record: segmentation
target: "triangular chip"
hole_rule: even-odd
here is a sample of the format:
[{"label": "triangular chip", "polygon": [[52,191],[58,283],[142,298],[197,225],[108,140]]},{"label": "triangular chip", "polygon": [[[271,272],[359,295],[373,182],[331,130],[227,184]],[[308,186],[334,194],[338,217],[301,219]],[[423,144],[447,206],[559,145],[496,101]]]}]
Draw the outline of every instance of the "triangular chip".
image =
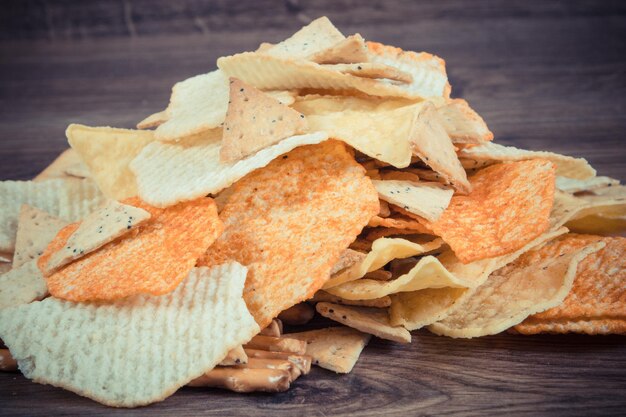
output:
[{"label": "triangular chip", "polygon": [[288,137],[305,132],[307,128],[307,123],[303,115],[253,87],[248,85],[237,79],[230,78],[230,100],[223,128],[222,146],[220,152],[220,161],[226,163],[237,161],[249,156]]},{"label": "triangular chip", "polygon": [[444,127],[440,117],[436,109],[432,103],[425,103],[420,109],[414,123],[409,141],[414,155],[418,156],[423,162],[437,172],[450,184],[461,193],[466,194],[471,191],[471,187],[467,179],[466,173],[457,156],[453,145]]},{"label": "triangular chip", "polygon": [[454,192],[450,189],[438,183],[432,183],[422,182],[416,183],[408,181],[386,180],[388,181],[372,181],[381,199],[398,206],[410,212],[421,216],[430,221],[436,221],[448,206]]},{"label": "triangular chip", "polygon": [[178,388],[215,367],[230,350],[248,341],[259,330],[241,297],[247,269],[235,263],[218,267],[194,269],[175,292],[162,296],[137,296],[110,303],[73,303],[53,298],[0,311],[0,336],[9,348],[23,375],[37,382],[64,388],[107,405],[118,407],[135,407],[163,400],[175,392]]},{"label": "triangular chip", "polygon": [[550,212],[554,196],[554,165],[546,160],[530,160],[526,161],[502,163],[485,168],[470,178],[473,191],[467,196],[456,195],[452,197],[450,205],[436,222],[427,222],[426,226],[431,229],[449,245],[461,261],[466,263],[481,259],[499,256],[519,249],[548,229]]},{"label": "triangular chip", "polygon": [[[578,265],[588,255],[602,248],[602,242],[571,250],[564,250],[558,253],[539,257],[538,261],[526,266],[516,267],[515,263],[502,272],[497,271],[489,277],[486,283],[475,289],[469,290],[468,295],[455,303],[453,310],[441,321],[430,325],[428,329],[437,334],[458,338],[471,338],[499,333],[519,323],[529,316],[560,304],[571,289]],[[525,266],[525,256],[532,256],[532,252],[521,256],[516,263]]]},{"label": "triangular chip", "polygon": [[340,64],[361,63],[369,61],[368,49],[363,38],[360,34],[355,34],[349,36],[333,45],[327,48],[307,57],[307,59],[320,64]]},{"label": "triangular chip", "polygon": [[560,190],[565,192],[574,193],[599,189],[619,185],[619,180],[603,176],[592,177],[587,179],[579,179],[557,176],[556,179],[556,187]]},{"label": "triangular chip", "polygon": [[81,221],[80,225],[69,237],[64,246],[50,256],[43,272],[48,275],[77,259],[83,257],[125,234],[130,233],[132,229],[150,218],[150,213],[140,208],[120,203],[114,200],[109,200],[105,205],[91,213]]},{"label": "triangular chip", "polygon": [[[137,227],[134,232],[114,241],[62,268],[46,278],[50,293],[55,297],[73,301],[102,300],[113,300],[137,294],[161,295],[173,291],[186,276],[194,265],[197,259],[221,233],[223,226],[218,218],[215,203],[209,198],[202,198],[164,209],[152,207],[136,198],[131,198],[124,203],[145,210],[151,214],[151,221]],[[38,264],[40,269],[44,270],[52,255],[67,245],[68,238],[79,228],[80,223],[74,223],[62,229],[39,259]]]},{"label": "triangular chip", "polygon": [[82,180],[74,178],[59,179],[37,181],[0,181],[0,251],[14,252],[15,242],[19,212],[22,205],[27,204],[47,212],[52,215],[68,221],[75,221],[82,218],[99,206],[105,199],[94,182],[90,180]]},{"label": "triangular chip", "polygon": [[352,370],[364,348],[372,336],[353,329],[345,327],[332,327],[328,328],[297,333],[289,333],[285,337],[306,341],[306,354],[313,358],[313,364],[338,373],[348,373]]},{"label": "triangular chip", "polygon": [[106,127],[91,127],[75,124],[71,124],[66,131],[69,144],[80,156],[89,169],[94,179],[104,194],[109,198],[119,200],[137,195],[137,188],[135,176],[129,169],[129,164],[140,152],[146,145],[154,141],[154,133],[150,131],[131,130]]},{"label": "triangular chip", "polygon": [[149,204],[159,207],[164,207],[210,194],[215,194],[228,187],[256,169],[263,167],[276,158],[300,146],[320,143],[328,138],[324,132],[295,136],[283,140],[243,160],[232,163],[220,163],[220,146],[221,129],[205,132],[201,137],[187,139],[177,143],[154,142],[145,147],[131,164],[131,169],[136,174],[140,197]]},{"label": "triangular chip", "polygon": [[36,260],[39,257],[50,242],[63,227],[67,225],[67,222],[29,205],[23,205],[20,210],[16,238],[15,251],[13,259],[13,267],[16,268],[32,260]]},{"label": "triangular chip", "polygon": [[412,79],[411,74],[400,70],[394,67],[378,63],[359,63],[355,64],[328,64],[322,65],[326,68],[343,73],[365,78],[380,79],[386,79],[396,81],[402,83],[411,83]]},{"label": "triangular chip", "polygon": [[378,197],[369,179],[364,174],[364,169],[356,163],[343,143],[336,141],[329,141],[318,145],[298,148],[249,175],[238,182],[220,216],[226,227],[224,232],[199,261],[198,265],[213,265],[234,259],[250,268],[244,296],[251,312],[262,328],[282,311],[311,297],[329,277],[333,266],[366,224],[369,218],[378,212]]},{"label": "triangular chip", "polygon": [[343,41],[345,37],[331,22],[325,15],[313,21],[299,30],[287,39],[275,45],[263,49],[263,53],[277,57],[292,58],[306,58],[335,45],[339,42]]},{"label": "triangular chip", "polygon": [[449,101],[436,109],[441,118],[444,127],[451,139],[453,143],[478,144],[493,140],[494,135],[489,129],[480,115],[473,110],[465,100],[461,99],[454,99]]},{"label": "triangular chip", "polygon": [[521,149],[511,146],[506,146],[491,142],[487,142],[479,145],[463,149],[458,154],[461,159],[471,162],[463,166],[469,169],[496,163],[500,161],[520,161],[539,158],[549,160],[556,165],[556,175],[569,178],[580,179],[587,179],[595,176],[596,172],[585,159],[572,157],[545,151],[532,151]]},{"label": "triangular chip", "polygon": [[323,316],[365,333],[371,334],[380,338],[394,341],[400,343],[410,343],[411,339],[411,335],[406,329],[401,326],[394,326],[389,323],[387,311],[383,309],[375,308],[347,306],[322,302],[316,305],[316,310]]},{"label": "triangular chip", "polygon": [[31,260],[0,275],[0,310],[4,308],[29,303],[35,300],[41,299],[46,296],[48,292],[46,283],[42,274],[38,268],[35,260]]}]

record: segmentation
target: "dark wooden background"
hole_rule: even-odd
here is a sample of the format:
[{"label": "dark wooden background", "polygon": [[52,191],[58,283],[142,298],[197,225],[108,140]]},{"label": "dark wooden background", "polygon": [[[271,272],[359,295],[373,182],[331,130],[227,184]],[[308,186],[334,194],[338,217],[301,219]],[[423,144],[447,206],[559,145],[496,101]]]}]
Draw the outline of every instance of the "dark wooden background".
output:
[{"label": "dark wooden background", "polygon": [[[69,122],[130,128],[145,116],[166,106],[172,83],[213,69],[216,57],[254,48],[262,41],[279,41],[310,20],[326,13],[344,33],[359,32],[367,39],[434,53],[446,59],[454,96],[464,97],[483,115],[499,142],[586,157],[603,174],[626,180],[626,3],[622,1],[347,1],[228,1],[158,0],[28,1],[2,1],[0,14],[0,179],[28,179],[41,170],[65,147],[64,129]],[[117,410],[120,415],[372,415],[626,415],[626,337],[547,336],[527,337],[506,334],[474,340],[453,340],[418,331],[409,347],[374,339],[351,374],[341,377],[320,369],[297,381],[288,393],[242,395],[216,390],[183,389],[165,402],[137,410]],[[31,383],[17,374],[0,374],[0,415],[95,415],[116,412],[62,390]]]}]

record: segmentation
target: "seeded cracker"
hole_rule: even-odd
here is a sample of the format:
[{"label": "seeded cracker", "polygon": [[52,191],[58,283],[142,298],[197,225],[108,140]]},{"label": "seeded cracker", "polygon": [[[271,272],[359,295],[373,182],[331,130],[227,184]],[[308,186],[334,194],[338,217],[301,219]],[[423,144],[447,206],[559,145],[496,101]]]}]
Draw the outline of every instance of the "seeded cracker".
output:
[{"label": "seeded cracker", "polygon": [[107,304],[99,303],[72,303],[54,298],[0,311],[0,336],[9,348],[25,376],[35,381],[64,388],[107,405],[117,407],[134,407],[162,401],[188,382],[215,367],[226,355],[228,351],[244,343],[260,330],[248,312],[241,296],[247,270],[240,265],[232,263],[218,267],[194,269],[175,291],[163,296],[137,296]]},{"label": "seeded cracker", "polygon": [[[46,278],[50,293],[55,297],[72,301],[105,300],[114,300],[137,294],[161,295],[173,291],[186,276],[194,265],[198,257],[203,253],[222,231],[223,226],[218,218],[215,204],[210,198],[202,198],[164,209],[154,208],[133,197],[123,203],[140,208],[150,213],[151,221],[137,227],[134,231],[67,265]],[[53,254],[66,245],[69,237],[78,229],[80,223],[74,223],[64,228],[51,243],[38,261],[39,268],[43,270]]]},{"label": "seeded cracker", "polygon": [[[377,213],[379,208],[377,194],[370,181],[341,142],[329,141],[318,145],[298,148],[238,182],[220,216],[225,225],[224,232],[199,261],[197,265],[216,265],[232,259],[250,267],[244,295],[248,307],[260,326],[264,327],[283,310],[311,297],[330,276],[330,272],[342,254],[361,231],[370,217]],[[307,260],[294,263],[294,259]]]},{"label": "seeded cracker", "polygon": [[16,268],[32,260],[36,260],[39,257],[50,242],[63,227],[67,225],[67,222],[29,205],[23,205],[20,210],[13,261],[13,268]]},{"label": "seeded cracker", "polygon": [[18,267],[15,267],[9,271],[0,275],[0,309],[29,303],[35,300],[41,299],[48,294],[47,286],[42,274],[38,268],[35,260],[31,260]]},{"label": "seeded cracker", "polygon": [[288,137],[303,133],[307,130],[307,123],[303,115],[260,91],[236,79],[230,78],[230,99],[223,129],[222,146],[220,152],[220,161],[226,163],[238,161],[255,153]]},{"label": "seeded cracker", "polygon": [[436,221],[448,206],[453,194],[452,190],[438,183],[432,183],[422,182],[416,183],[408,181],[386,180],[388,181],[373,181],[381,199],[398,206],[410,212],[421,216],[430,221]]},{"label": "seeded cracker", "polygon": [[345,36],[338,30],[325,15],[313,21],[299,30],[289,38],[264,50],[263,53],[277,57],[292,58],[307,58],[336,45],[346,39]]}]

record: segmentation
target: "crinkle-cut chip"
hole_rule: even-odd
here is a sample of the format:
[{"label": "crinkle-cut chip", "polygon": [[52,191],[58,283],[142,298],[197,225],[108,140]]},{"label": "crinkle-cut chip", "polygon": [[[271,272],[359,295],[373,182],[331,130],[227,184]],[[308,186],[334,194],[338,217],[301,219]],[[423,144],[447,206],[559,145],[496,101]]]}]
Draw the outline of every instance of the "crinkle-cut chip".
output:
[{"label": "crinkle-cut chip", "polygon": [[626,334],[626,319],[622,318],[602,318],[580,319],[575,319],[549,320],[545,321],[528,318],[522,323],[515,326],[514,329],[517,333],[528,335],[543,333],[557,334],[572,333],[579,333],[591,335]]},{"label": "crinkle-cut chip", "polygon": [[19,212],[22,205],[27,204],[47,212],[52,215],[68,221],[75,221],[87,215],[101,204],[105,199],[95,183],[89,179],[63,178],[38,181],[0,181],[0,251],[14,252],[15,242]]},{"label": "crinkle-cut chip", "polygon": [[[401,325],[410,330],[415,330],[443,319],[450,313],[455,303],[462,301],[462,297],[470,296],[470,289],[448,287],[446,288],[437,288],[396,294],[392,296],[392,304],[390,308],[390,322],[395,325]],[[484,259],[466,264],[459,261],[451,250],[445,251],[438,256],[439,262],[452,274],[472,284],[473,288],[482,285],[492,272],[512,262],[532,248],[538,247],[546,242],[566,233],[567,229],[558,227],[543,234],[517,251],[494,258]]]},{"label": "crinkle-cut chip", "polygon": [[156,128],[162,124],[169,120],[169,114],[167,110],[162,110],[164,111],[157,112],[148,116],[137,124],[136,127],[138,129],[151,129]]},{"label": "crinkle-cut chip", "polygon": [[369,61],[368,49],[365,43],[365,41],[360,34],[355,34],[349,36],[333,45],[327,48],[308,56],[307,59],[320,64],[340,64],[363,63]]},{"label": "crinkle-cut chip", "polygon": [[465,263],[506,254],[522,247],[548,229],[550,212],[554,197],[554,166],[549,160],[537,160],[502,163],[485,168],[470,178],[473,191],[467,196],[457,195],[453,196],[449,206],[436,222],[427,222],[426,226],[430,228],[450,246],[460,260]]},{"label": "crinkle-cut chip", "polygon": [[[136,198],[130,198],[125,203],[145,210],[151,214],[151,221],[137,227],[134,232],[114,241],[62,268],[46,278],[50,293],[55,297],[77,302],[92,300],[114,300],[138,294],[162,295],[173,291],[193,267],[197,260],[215,240],[224,228],[218,217],[215,203],[209,198],[202,198],[164,209],[155,208]],[[79,228],[79,223],[73,223],[62,229],[38,260],[39,269],[44,270],[52,255],[67,244],[68,238]]]},{"label": "crinkle-cut chip", "polygon": [[453,190],[438,183],[421,182],[417,183],[408,181],[387,180],[383,181],[372,181],[381,198],[389,203],[394,204],[408,211],[423,217],[430,221],[436,221],[448,206],[453,194]]},{"label": "crinkle-cut chip", "polygon": [[330,272],[331,276],[335,274],[364,260],[366,256],[365,254],[351,249],[346,249],[341,255],[339,259],[333,266]]},{"label": "crinkle-cut chip", "polygon": [[13,258],[13,267],[16,268],[32,260],[36,260],[43,252],[49,243],[63,227],[67,225],[67,222],[59,218],[29,205],[23,205],[20,210],[16,237],[15,250]]},{"label": "crinkle-cut chip", "polygon": [[587,179],[577,179],[558,176],[556,178],[556,187],[560,190],[565,192],[574,193],[585,191],[590,191],[601,188],[619,185],[619,180],[603,176],[592,177]]},{"label": "crinkle-cut chip", "polygon": [[228,106],[229,94],[228,76],[218,69],[210,73],[198,75],[177,83],[173,87],[169,105],[166,110],[168,119],[157,127],[154,134],[157,139],[163,141],[176,141],[182,138],[198,134],[219,127],[224,120]]},{"label": "crinkle-cut chip", "polygon": [[20,370],[28,378],[40,383],[61,387],[104,404],[116,407],[135,407],[163,400],[185,384],[216,366],[230,350],[248,341],[260,329],[249,314],[241,296],[246,276],[246,268],[234,263],[212,268],[195,268],[174,292],[160,297],[141,295],[109,303],[73,303],[53,298],[0,311],[0,336],[18,362]]},{"label": "crinkle-cut chip", "polygon": [[316,304],[316,311],[323,316],[365,333],[371,334],[377,337],[401,343],[410,343],[411,339],[411,335],[407,330],[400,326],[392,326],[389,322],[388,314],[385,309],[364,307],[346,306],[323,302]]},{"label": "crinkle-cut chip", "polygon": [[467,194],[472,190],[467,178],[466,173],[457,156],[453,145],[444,127],[440,117],[436,109],[432,103],[427,102],[420,107],[414,122],[409,140],[413,155],[417,156],[427,165],[442,176],[445,181],[450,184],[461,193]]},{"label": "crinkle-cut chip", "polygon": [[286,58],[307,58],[327,49],[346,39],[344,35],[338,30],[325,15],[313,21],[299,30],[287,39],[279,43],[266,48],[262,48],[262,52],[269,55]]},{"label": "crinkle-cut chip", "polygon": [[307,301],[315,303],[320,302],[327,302],[335,304],[351,305],[356,306],[370,307],[381,308],[388,308],[391,304],[391,298],[387,296],[369,300],[347,300],[333,295],[323,290],[320,290],[315,293],[313,297]]},{"label": "crinkle-cut chip", "polygon": [[322,287],[326,290],[344,283],[358,279],[364,276],[369,272],[377,270],[381,268],[394,259],[400,259],[420,255],[431,252],[439,248],[443,243],[442,239],[437,239],[421,244],[398,238],[381,238],[374,241],[372,244],[371,250],[362,261],[351,266],[347,269],[329,279]]},{"label": "crinkle-cut chip", "polygon": [[578,266],[572,289],[562,303],[557,306],[529,317],[529,321],[540,321],[544,322],[570,320],[587,320],[605,318],[626,320],[626,238],[620,237],[615,238],[586,235],[568,234],[559,239],[545,245],[541,250],[532,252],[512,265],[502,268],[506,271],[516,266],[525,267],[533,263],[539,262],[543,257],[554,257],[565,251],[571,251],[598,242],[605,244],[603,248],[585,258]]},{"label": "crinkle-cut chip", "polygon": [[370,227],[382,227],[402,229],[410,230],[414,233],[422,233],[427,234],[431,233],[430,229],[429,229],[423,225],[418,221],[409,217],[396,215],[392,217],[383,218],[376,215],[369,220],[368,225]]},{"label": "crinkle-cut chip", "polygon": [[297,333],[290,333],[284,336],[290,338],[304,341],[307,343],[306,348],[306,354],[313,358],[313,364],[338,373],[350,373],[364,348],[372,336],[347,327],[332,327],[322,329],[308,331]]},{"label": "crinkle-cut chip", "polygon": [[412,80],[412,76],[408,73],[388,65],[377,63],[359,63],[357,64],[323,64],[324,67],[336,71],[343,73],[365,78],[380,79],[387,79],[404,83],[410,83]]},{"label": "crinkle-cut chip", "polygon": [[440,116],[444,127],[451,139],[453,143],[472,144],[478,144],[493,140],[494,135],[489,129],[482,117],[470,107],[466,100],[462,99],[454,99],[449,101],[445,104],[437,107],[437,112]]},{"label": "crinkle-cut chip", "polygon": [[476,169],[482,165],[488,165],[502,161],[520,161],[532,159],[546,159],[552,162],[556,165],[556,175],[569,178],[580,179],[588,179],[595,176],[596,172],[585,159],[572,157],[544,151],[533,151],[521,149],[511,146],[506,146],[491,142],[487,142],[476,146],[460,150],[458,154],[460,158],[473,161],[477,164]]},{"label": "crinkle-cut chip", "polygon": [[403,87],[408,91],[413,91],[417,92],[419,96],[424,98],[431,97],[449,97],[451,92],[451,87],[448,81],[444,60],[434,55],[424,52],[417,53],[412,51],[404,51],[399,48],[374,42],[367,42],[369,57],[369,61],[375,63],[381,63],[395,67],[412,75],[413,79],[410,85]]},{"label": "crinkle-cut chip", "polygon": [[[392,80],[363,78],[348,74],[341,73],[310,61],[272,56],[265,53],[246,52],[238,54],[219,58],[217,64],[221,71],[228,76],[237,78],[262,90],[285,89],[318,89],[352,93],[358,91],[374,96],[419,99],[427,97],[431,94],[441,94],[438,87],[438,80],[428,79],[429,84],[413,83],[409,84],[399,83]],[[414,73],[404,68],[398,68],[404,71],[408,72],[415,77]],[[419,74],[421,81],[424,75]]]},{"label": "crinkle-cut chip", "polygon": [[[377,193],[361,167],[342,143],[337,141],[329,141],[318,145],[298,148],[264,168],[256,171],[239,181],[220,215],[226,227],[224,232],[199,261],[198,265],[214,265],[232,259],[250,267],[244,296],[251,312],[262,328],[282,311],[311,297],[328,279],[333,266],[379,208]],[[306,262],[294,262],[294,259],[306,259]]]},{"label": "crinkle-cut chip", "polygon": [[94,180],[107,197],[117,200],[136,196],[138,191],[135,176],[129,168],[129,164],[140,152],[145,146],[154,141],[154,133],[150,131],[131,130],[106,127],[90,127],[76,124],[72,124],[67,127],[66,133],[70,146],[79,154],[91,173]]},{"label": "crinkle-cut chip", "polygon": [[264,167],[273,160],[299,146],[317,144],[327,139],[326,133],[320,132],[287,138],[243,160],[228,164],[220,162],[220,146],[221,130],[217,129],[192,140],[184,140],[179,143],[169,143],[155,142],[145,147],[142,151],[131,163],[131,170],[136,174],[140,197],[149,204],[159,207],[164,207],[210,194],[215,194],[228,187],[256,169]]},{"label": "crinkle-cut chip", "polygon": [[70,149],[66,149],[48,166],[34,178],[34,181],[38,181],[56,178],[65,178],[69,175],[65,172],[69,167],[78,164],[83,164],[80,155],[74,150]]},{"label": "crinkle-cut chip", "polygon": [[237,161],[249,156],[288,137],[307,132],[307,125],[305,116],[253,87],[248,85],[237,79],[230,78],[230,98],[228,108],[223,127],[222,146],[220,152],[220,162],[228,163]]},{"label": "crinkle-cut chip", "polygon": [[[482,286],[469,290],[454,306],[453,310],[444,319],[429,326],[429,330],[437,334],[457,338],[471,338],[499,333],[523,321],[526,317],[553,307],[561,303],[571,289],[578,265],[588,255],[602,248],[603,243],[596,243],[581,248],[566,250],[553,256],[541,257],[540,261],[522,268],[511,268],[504,274],[493,273]],[[527,255],[522,255],[518,261],[524,263],[523,258]]]},{"label": "crinkle-cut chip", "polygon": [[152,214],[138,207],[119,203],[110,199],[107,203],[84,218],[78,227],[69,237],[65,245],[51,255],[42,272],[48,276],[53,272],[79,258],[86,256],[110,242],[130,232],[134,228],[148,220]]},{"label": "crinkle-cut chip", "polygon": [[37,267],[36,260],[31,260],[17,267],[13,267],[10,271],[0,275],[0,310],[4,308],[29,303],[35,300],[41,299],[48,294],[46,283],[42,274]]}]

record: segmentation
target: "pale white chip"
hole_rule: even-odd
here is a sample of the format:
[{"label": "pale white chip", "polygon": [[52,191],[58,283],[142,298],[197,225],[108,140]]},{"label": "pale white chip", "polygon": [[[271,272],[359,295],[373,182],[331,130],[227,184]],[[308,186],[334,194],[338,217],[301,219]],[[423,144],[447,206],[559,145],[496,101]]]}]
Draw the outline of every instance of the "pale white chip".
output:
[{"label": "pale white chip", "polygon": [[546,151],[533,151],[521,149],[511,146],[506,146],[490,142],[460,150],[458,154],[460,159],[464,160],[464,167],[467,169],[476,168],[501,161],[516,161],[540,158],[549,160],[556,165],[556,175],[569,178],[580,179],[587,179],[595,176],[596,172],[584,158],[576,158]]},{"label": "pale white chip", "polygon": [[288,58],[306,58],[335,45],[346,38],[331,22],[325,15],[313,21],[309,24],[303,27],[287,39],[277,44],[263,49],[263,53],[274,56]]},{"label": "pale white chip", "polygon": [[110,303],[75,303],[49,298],[43,301],[0,310],[0,336],[11,352],[23,374],[36,382],[62,387],[107,405],[117,407],[135,407],[163,400],[187,383],[215,367],[231,349],[249,341],[260,329],[246,308],[242,295],[247,269],[235,262],[216,267],[194,269],[173,293],[161,296],[136,296]]},{"label": "pale white chip", "polygon": [[559,176],[556,176],[556,187],[562,191],[570,193],[575,193],[585,191],[592,191],[598,189],[619,185],[619,180],[604,176],[593,177],[586,179],[577,179]]},{"label": "pale white chip", "polygon": [[412,80],[412,76],[408,73],[387,65],[378,63],[357,63],[355,64],[323,64],[324,67],[339,72],[365,78],[382,79],[387,79],[397,81],[403,83],[410,83]]},{"label": "pale white chip", "polygon": [[223,123],[227,111],[229,96],[229,85],[228,78],[222,71],[218,70],[205,74],[201,74],[178,83],[173,87],[169,105],[166,111],[169,118],[155,129],[155,137],[159,140],[167,141],[178,140],[185,137],[204,132],[217,127]]},{"label": "pale white chip", "polygon": [[31,260],[20,266],[16,267],[5,273],[0,275],[0,309],[29,303],[35,300],[41,299],[48,294],[46,282],[41,272],[38,268],[35,260]]},{"label": "pale white chip", "polygon": [[421,182],[417,183],[409,181],[391,180],[372,180],[373,183],[381,199],[398,206],[412,213],[416,214],[434,222],[438,219],[448,206],[454,191],[451,189],[438,183],[426,182]]},{"label": "pale white chip", "polygon": [[307,59],[320,64],[363,63],[369,61],[368,49],[363,38],[360,34],[355,34],[349,36],[332,46],[307,57]]},{"label": "pale white chip", "polygon": [[19,212],[22,205],[27,204],[47,212],[52,215],[68,221],[76,221],[87,215],[101,204],[105,199],[94,182],[88,179],[83,180],[72,178],[56,179],[37,181],[0,181],[0,251],[13,252],[15,248],[15,242]]},{"label": "pale white chip", "polygon": [[450,137],[453,143],[476,144],[492,140],[494,136],[480,115],[472,109],[466,101],[462,99],[453,99],[437,107],[437,111],[441,117],[446,131]]},{"label": "pale white chip", "polygon": [[32,260],[38,259],[50,242],[67,222],[34,207],[23,205],[20,210],[16,238],[15,251],[13,259],[13,268],[16,268]]},{"label": "pale white chip", "polygon": [[215,194],[229,186],[251,172],[266,165],[274,159],[300,146],[320,143],[327,139],[327,134],[321,132],[290,137],[262,150],[247,158],[233,163],[220,163],[220,146],[221,130],[216,130],[200,140],[196,140],[191,144],[154,142],[145,147],[131,164],[131,170],[136,174],[140,197],[149,204],[158,207],[166,207],[181,201],[191,200],[210,194]]},{"label": "pale white chip", "polygon": [[149,212],[140,208],[120,203],[110,199],[107,203],[84,218],[77,229],[71,234],[63,247],[58,251],[51,255],[44,272],[48,276],[63,266],[96,250],[108,243],[129,232],[138,225],[148,220],[151,216]]}]

